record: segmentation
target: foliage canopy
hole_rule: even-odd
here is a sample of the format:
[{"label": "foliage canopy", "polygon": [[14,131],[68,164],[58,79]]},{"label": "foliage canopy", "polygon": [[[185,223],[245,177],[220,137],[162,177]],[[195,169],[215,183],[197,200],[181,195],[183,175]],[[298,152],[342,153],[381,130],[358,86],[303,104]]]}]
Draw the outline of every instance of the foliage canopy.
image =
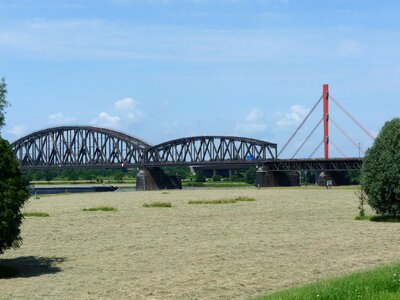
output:
[{"label": "foliage canopy", "polygon": [[22,222],[23,216],[20,210],[29,197],[29,195],[26,182],[21,175],[16,161],[11,150],[10,144],[0,137],[0,254],[2,254],[6,249],[19,246],[21,242],[19,226]]},{"label": "foliage canopy", "polygon": [[[5,140],[0,137],[0,254],[12,247],[17,247],[21,243],[20,232],[19,228],[23,218],[20,208],[22,207],[29,197],[26,181],[22,177],[18,167],[18,164],[13,155],[10,144]],[[6,85],[3,77],[0,83],[0,129],[4,124],[4,110],[7,105],[6,96]]]},{"label": "foliage canopy", "polygon": [[5,124],[5,123],[4,109],[7,107],[8,103],[6,99],[7,90],[6,87],[5,79],[3,77],[0,82],[0,130]]},{"label": "foliage canopy", "polygon": [[400,118],[396,118],[385,123],[373,145],[366,153],[362,170],[362,184],[368,199],[369,204],[377,213],[384,214],[391,214],[395,216],[400,212]]}]

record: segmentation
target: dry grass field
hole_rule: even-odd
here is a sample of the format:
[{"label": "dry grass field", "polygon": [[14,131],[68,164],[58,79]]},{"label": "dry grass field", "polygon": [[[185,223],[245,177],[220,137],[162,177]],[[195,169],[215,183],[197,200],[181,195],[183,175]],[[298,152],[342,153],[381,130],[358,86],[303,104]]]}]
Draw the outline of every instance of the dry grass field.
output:
[{"label": "dry grass field", "polygon": [[[50,213],[50,218],[30,217],[25,219],[22,228],[23,245],[18,250],[9,250],[0,257],[0,265],[15,265],[21,272],[18,277],[0,280],[0,299],[247,299],[289,287],[379,266],[400,260],[400,236],[398,223],[379,223],[352,220],[357,213],[357,199],[353,190],[335,188],[331,190],[298,188],[278,189],[222,189],[170,191],[166,193],[159,191],[149,192],[74,194],[31,199],[24,211],[40,211]],[[222,204],[188,204],[188,200],[204,200],[239,197],[240,196],[254,197],[257,201]],[[166,201],[172,204],[172,208],[145,208],[142,204],[156,201]],[[84,207],[109,206],[115,207],[118,211],[81,211]]]}]

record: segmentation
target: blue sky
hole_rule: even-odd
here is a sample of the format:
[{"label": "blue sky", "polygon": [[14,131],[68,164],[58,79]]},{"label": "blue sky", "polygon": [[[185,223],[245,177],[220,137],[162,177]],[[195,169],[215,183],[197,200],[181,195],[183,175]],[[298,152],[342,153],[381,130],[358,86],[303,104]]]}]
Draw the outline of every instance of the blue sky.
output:
[{"label": "blue sky", "polygon": [[[47,0],[0,0],[0,75],[6,78],[11,106],[7,109],[6,124],[1,135],[12,141],[30,132],[49,127],[74,124],[110,127],[138,137],[152,144],[184,136],[203,135],[232,135],[252,137],[278,143],[278,148],[282,146],[320,96],[323,83],[329,83],[331,94],[367,128],[376,136],[385,121],[399,116],[400,74],[400,1],[338,0],[334,1],[254,0],[89,0],[85,1]],[[371,140],[331,103],[331,115],[363,149],[371,145]],[[322,105],[312,116],[298,136],[282,155],[290,157],[322,116]],[[330,139],[348,156],[358,156],[358,150],[335,128],[331,126]],[[322,139],[322,126],[299,153],[299,157],[308,157]],[[335,148],[331,148],[331,156],[341,156]],[[315,155],[322,156],[322,149]]]}]

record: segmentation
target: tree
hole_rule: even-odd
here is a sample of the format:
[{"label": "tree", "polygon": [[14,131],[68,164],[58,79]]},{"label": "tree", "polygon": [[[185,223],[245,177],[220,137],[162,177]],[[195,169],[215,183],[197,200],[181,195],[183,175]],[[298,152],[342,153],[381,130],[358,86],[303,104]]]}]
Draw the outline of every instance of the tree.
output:
[{"label": "tree", "polygon": [[222,180],[222,176],[218,175],[214,175],[212,178],[213,182],[221,182]]},{"label": "tree", "polygon": [[18,168],[18,164],[14,157],[9,143],[0,137],[0,255],[7,249],[13,247],[17,247],[21,244],[20,232],[19,228],[23,218],[20,208],[22,207],[29,197],[26,181],[23,178]]},{"label": "tree", "polygon": [[400,212],[400,118],[396,118],[385,123],[373,145],[367,152],[365,156],[362,171],[362,182],[363,188],[368,198],[368,203],[377,213],[384,214],[391,214],[395,216]]},{"label": "tree", "polygon": [[[14,156],[9,143],[0,137],[0,254],[12,247],[18,247],[22,241],[20,237],[20,225],[23,219],[23,216],[20,210],[29,197],[29,194],[27,188],[27,183],[22,177],[18,167],[18,164]],[[4,110],[7,105],[6,96],[6,85],[3,77],[0,83],[0,128],[4,126]]]},{"label": "tree", "polygon": [[114,180],[117,182],[123,183],[121,182],[123,182],[124,174],[120,171],[116,172],[114,174]]},{"label": "tree", "polygon": [[5,121],[4,110],[8,105],[8,103],[6,99],[7,92],[5,80],[3,77],[0,82],[0,129],[5,125]]},{"label": "tree", "polygon": [[250,167],[252,168],[247,169],[245,173],[245,179],[246,183],[251,184],[255,184],[256,180],[256,168],[254,167]]},{"label": "tree", "polygon": [[196,173],[195,178],[195,182],[206,182],[206,178],[204,174],[201,170],[198,170]]}]

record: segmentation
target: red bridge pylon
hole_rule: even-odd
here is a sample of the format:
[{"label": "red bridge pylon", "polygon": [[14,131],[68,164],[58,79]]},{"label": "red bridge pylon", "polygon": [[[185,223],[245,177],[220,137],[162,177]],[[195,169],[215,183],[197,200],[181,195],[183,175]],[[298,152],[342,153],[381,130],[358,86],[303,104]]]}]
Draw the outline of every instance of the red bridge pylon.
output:
[{"label": "red bridge pylon", "polygon": [[323,91],[322,95],[323,99],[323,112],[324,132],[324,157],[326,161],[329,157],[329,88],[328,84],[324,84],[323,87]]},{"label": "red bridge pylon", "polygon": [[364,153],[359,144],[356,143],[346,131],[342,128],[330,117],[329,112],[329,99],[352,120],[361,130],[365,132],[368,137],[372,140],[375,138],[361,123],[356,120],[352,114],[351,114],[341,105],[339,103],[329,92],[329,84],[323,84],[321,97],[317,101],[301,123],[294,132],[279,152],[277,157],[280,157],[281,153],[286,149],[288,145],[299,131],[316,108],[321,101],[323,102],[323,113],[322,117],[317,124],[306,138],[299,147],[291,158],[294,158],[297,154],[310,138],[323,121],[323,139],[319,145],[315,149],[309,157],[310,159],[318,150],[324,143],[324,159],[327,160],[329,159],[329,145],[332,144],[338,152],[344,155],[338,146],[330,140],[329,133],[329,124],[330,122],[361,152]]}]

